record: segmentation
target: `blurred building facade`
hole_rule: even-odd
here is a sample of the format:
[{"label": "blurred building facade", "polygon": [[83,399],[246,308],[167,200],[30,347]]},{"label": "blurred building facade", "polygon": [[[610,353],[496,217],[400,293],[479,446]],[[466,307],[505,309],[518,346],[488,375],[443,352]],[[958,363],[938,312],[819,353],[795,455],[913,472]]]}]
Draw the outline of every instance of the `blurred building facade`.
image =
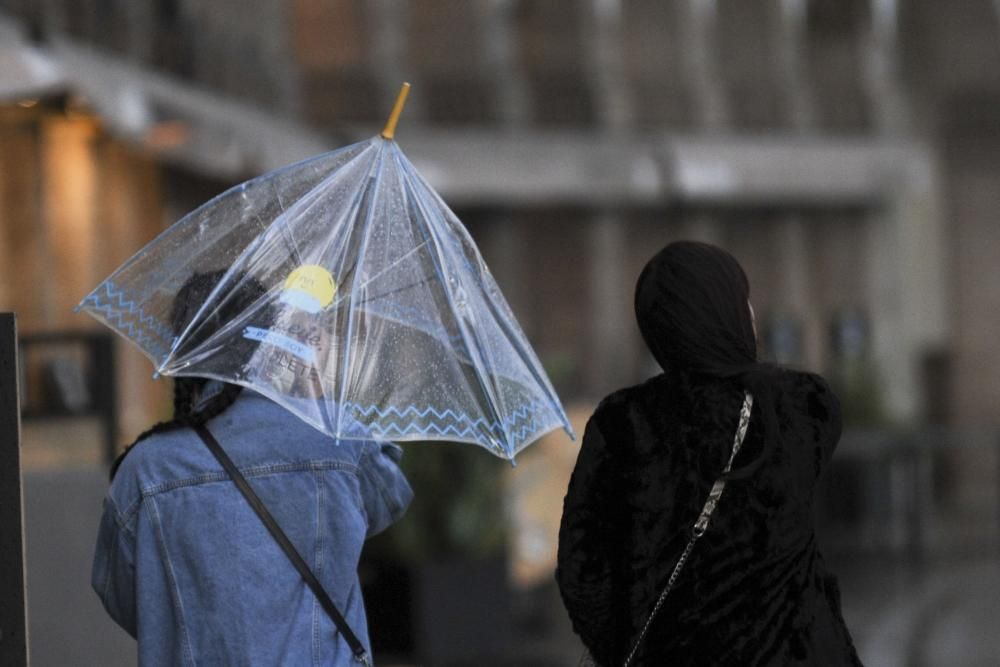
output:
[{"label": "blurred building facade", "polygon": [[[591,399],[654,371],[631,321],[631,289],[645,259],[668,239],[708,239],[731,249],[746,265],[770,357],[836,374],[852,364],[866,368],[859,401],[882,406],[861,416],[872,422],[995,422],[994,407],[1000,400],[1000,358],[990,354],[1000,298],[1000,282],[990,279],[1000,243],[1000,201],[992,184],[1000,167],[998,114],[1000,18],[990,0],[962,0],[944,5],[926,0],[475,0],[270,0],[255,3],[166,0],[139,4],[120,0],[2,0],[7,48],[52,56],[63,74],[55,85],[10,103],[79,94],[103,129],[63,132],[69,154],[78,145],[103,156],[109,141],[128,147],[153,175],[136,192],[157,202],[128,214],[128,234],[116,234],[101,211],[90,213],[92,228],[57,234],[58,218],[22,214],[24,170],[5,170],[4,230],[15,241],[40,219],[50,242],[37,252],[73,255],[57,261],[56,285],[26,311],[26,328],[67,325],[34,312],[65,312],[85,275],[89,285],[142,239],[226,185],[280,163],[375,132],[402,79],[415,84],[399,141],[466,222],[562,393]],[[45,154],[51,121],[33,121],[27,150]],[[102,180],[87,195],[102,202],[110,181]],[[36,204],[59,190],[55,180],[38,191]],[[76,251],[81,246],[103,249],[107,262]],[[120,252],[104,251],[108,233],[124,245]],[[19,126],[14,112],[5,117],[5,133]],[[14,140],[4,159],[19,164]],[[26,258],[11,240],[3,252]],[[23,275],[7,260],[4,273]]]},{"label": "blurred building facade", "polygon": [[[465,222],[558,388],[581,422],[596,399],[616,387],[640,381],[656,371],[632,322],[632,288],[645,261],[668,240],[695,237],[734,251],[749,273],[764,348],[770,358],[827,373],[837,384],[854,427],[986,427],[995,446],[1000,366],[993,339],[1000,323],[1000,224],[1000,13],[994,0],[395,0],[44,0],[0,0],[0,310],[16,309],[24,332],[96,326],[69,311],[83,293],[170,222],[231,184],[283,164],[372,135],[381,127],[402,80],[414,87],[396,139]],[[517,470],[514,519],[530,525],[515,575],[527,584],[549,578],[562,479],[534,481],[530,461]],[[986,446],[949,450],[943,475],[983,530],[982,513],[995,510],[995,456]],[[166,410],[164,384],[151,382],[144,359],[132,352],[121,367],[123,443]],[[526,451],[567,476],[572,459],[561,440]]]}]

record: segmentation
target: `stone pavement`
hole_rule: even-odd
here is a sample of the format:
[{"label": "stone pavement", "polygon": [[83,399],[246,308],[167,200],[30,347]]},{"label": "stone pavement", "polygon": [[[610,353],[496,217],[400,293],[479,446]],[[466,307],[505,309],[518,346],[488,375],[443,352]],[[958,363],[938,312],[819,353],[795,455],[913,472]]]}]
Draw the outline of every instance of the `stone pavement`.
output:
[{"label": "stone pavement", "polygon": [[135,642],[108,617],[90,585],[90,570],[107,475],[103,469],[87,466],[68,469],[25,472],[23,486],[24,492],[30,660],[32,667],[116,667],[136,664]]},{"label": "stone pavement", "polygon": [[923,564],[917,564],[879,559],[840,569],[845,618],[854,636],[863,661],[870,667],[996,667],[1000,663],[1000,558],[994,551],[960,557],[938,558]]},{"label": "stone pavement", "polygon": [[[955,558],[938,558],[919,565],[889,558],[830,558],[830,569],[840,576],[845,616],[866,667],[994,667],[1000,664],[1000,557],[994,550]],[[90,566],[103,492],[106,484],[104,470],[93,466],[69,469],[26,472],[24,482],[30,646],[33,667],[99,666],[114,667],[135,663],[134,641],[108,619],[89,584]],[[516,597],[517,635],[507,665],[521,667],[575,667],[580,650],[569,628],[553,586]],[[387,659],[379,664],[405,664]]]}]

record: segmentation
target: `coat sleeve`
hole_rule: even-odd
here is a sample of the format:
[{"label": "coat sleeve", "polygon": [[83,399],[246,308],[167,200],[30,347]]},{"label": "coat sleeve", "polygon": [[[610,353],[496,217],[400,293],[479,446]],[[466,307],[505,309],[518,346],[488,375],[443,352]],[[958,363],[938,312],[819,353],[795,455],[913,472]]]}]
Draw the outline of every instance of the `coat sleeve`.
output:
[{"label": "coat sleeve", "polygon": [[105,499],[92,570],[92,586],[112,619],[132,636],[136,637],[135,572],[134,563],[134,538],[127,524],[123,524],[121,517],[110,497]]},{"label": "coat sleeve", "polygon": [[617,555],[623,553],[622,540],[625,528],[621,508],[622,499],[618,491],[621,472],[593,416],[586,428],[581,448],[565,499],[559,534],[556,580],[574,629],[599,664],[613,664],[622,651],[623,626],[627,621],[620,598],[624,589],[620,582],[621,566]]},{"label": "coat sleeve", "polygon": [[404,514],[412,499],[413,492],[399,465],[402,455],[402,449],[394,444],[373,442],[361,460],[361,490],[364,509],[368,519],[368,537],[375,535],[389,527]]},{"label": "coat sleeve", "polygon": [[809,389],[808,402],[808,410],[810,418],[816,426],[820,461],[823,466],[829,463],[842,434],[842,416],[840,400],[826,381],[821,376],[812,375]]}]

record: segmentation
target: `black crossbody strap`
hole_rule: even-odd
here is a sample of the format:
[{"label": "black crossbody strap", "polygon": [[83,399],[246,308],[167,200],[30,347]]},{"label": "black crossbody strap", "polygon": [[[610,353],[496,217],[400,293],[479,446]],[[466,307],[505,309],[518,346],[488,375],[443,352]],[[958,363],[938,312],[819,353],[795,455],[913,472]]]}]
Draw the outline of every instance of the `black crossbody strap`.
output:
[{"label": "black crossbody strap", "polygon": [[325,611],[333,621],[353,652],[356,661],[364,665],[372,665],[367,652],[317,578],[244,477],[209,430],[203,425],[197,425],[194,429],[225,470],[276,541],[308,585]]}]

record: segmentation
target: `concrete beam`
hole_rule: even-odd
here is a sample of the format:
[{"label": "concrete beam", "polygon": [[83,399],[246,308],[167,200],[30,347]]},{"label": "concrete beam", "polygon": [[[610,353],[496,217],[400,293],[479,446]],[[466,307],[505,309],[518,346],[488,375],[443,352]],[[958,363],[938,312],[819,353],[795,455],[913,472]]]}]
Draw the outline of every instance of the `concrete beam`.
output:
[{"label": "concrete beam", "polygon": [[[551,132],[526,127],[497,130],[432,130],[410,121],[397,137],[409,157],[449,202],[512,206],[570,202],[581,205],[662,204],[677,200],[734,205],[792,202],[818,205],[877,202],[884,199],[906,169],[905,158],[910,146],[900,141],[792,136],[759,137],[683,135],[660,133]],[[293,121],[262,112],[246,104],[59,38],[41,52],[25,44],[9,53],[45,60],[45,89],[57,85],[85,96],[111,132],[145,146],[159,158],[217,178],[240,180],[376,134],[380,127],[344,127],[338,137],[321,134]],[[166,122],[185,128],[175,145],[149,144],[149,133]],[[26,83],[41,81],[26,74],[22,77]]]}]

